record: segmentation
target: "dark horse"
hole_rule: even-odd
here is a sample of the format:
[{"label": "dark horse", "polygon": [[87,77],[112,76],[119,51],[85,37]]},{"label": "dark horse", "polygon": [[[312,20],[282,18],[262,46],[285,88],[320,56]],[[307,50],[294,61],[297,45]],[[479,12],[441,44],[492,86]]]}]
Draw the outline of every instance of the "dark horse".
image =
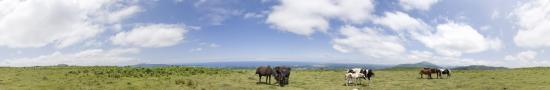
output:
[{"label": "dark horse", "polygon": [[451,75],[451,71],[448,69],[440,69],[442,75],[443,74],[447,74],[447,78],[449,78]]},{"label": "dark horse", "polygon": [[420,70],[419,75],[420,73],[421,78],[423,78],[423,75],[427,75],[429,79],[432,79],[432,75],[430,74],[435,73],[436,73],[438,79],[439,77],[440,79],[441,73],[442,72],[438,70],[433,68],[422,68],[424,69]]},{"label": "dark horse", "polygon": [[282,88],[285,85],[287,85],[289,81],[289,79],[291,68],[286,66],[278,66],[274,68],[274,72],[273,75],[277,81],[277,82]]},{"label": "dark horse", "polygon": [[365,74],[365,77],[361,77],[366,80],[366,79],[371,80],[371,77],[375,76],[374,75],[374,73],[372,69],[361,69],[360,74],[361,72],[364,76]]},{"label": "dark horse", "polygon": [[262,82],[261,81],[261,77],[264,76],[266,77],[266,83],[269,84],[270,84],[271,76],[273,73],[273,71],[271,67],[269,66],[261,66],[257,68],[256,73],[257,75],[258,73],[259,78],[258,83]]}]

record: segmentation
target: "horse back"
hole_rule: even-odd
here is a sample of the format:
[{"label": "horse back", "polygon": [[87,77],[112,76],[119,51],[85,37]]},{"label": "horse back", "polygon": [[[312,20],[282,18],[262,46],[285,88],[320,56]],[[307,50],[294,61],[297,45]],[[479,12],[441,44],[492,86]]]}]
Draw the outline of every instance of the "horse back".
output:
[{"label": "horse back", "polygon": [[262,67],[258,67],[256,71],[256,74],[265,75],[270,75],[272,73],[272,69],[268,66],[260,66]]}]

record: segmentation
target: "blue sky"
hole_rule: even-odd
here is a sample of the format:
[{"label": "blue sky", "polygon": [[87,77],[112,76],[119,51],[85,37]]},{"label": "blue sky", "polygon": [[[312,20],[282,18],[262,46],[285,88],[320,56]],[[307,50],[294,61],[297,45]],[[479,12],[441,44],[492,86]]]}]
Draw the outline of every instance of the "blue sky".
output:
[{"label": "blue sky", "polygon": [[163,63],[167,64],[224,61],[291,61],[347,63],[396,64],[428,61],[443,65],[484,65],[517,67],[550,66],[549,57],[545,51],[550,45],[550,37],[545,34],[550,33],[550,10],[547,6],[550,0],[527,0],[523,1],[507,0],[345,0],[149,0],[55,0],[51,1],[35,0],[0,0],[0,21],[0,66],[30,66],[53,65],[63,63],[73,65],[129,65],[141,63]]}]

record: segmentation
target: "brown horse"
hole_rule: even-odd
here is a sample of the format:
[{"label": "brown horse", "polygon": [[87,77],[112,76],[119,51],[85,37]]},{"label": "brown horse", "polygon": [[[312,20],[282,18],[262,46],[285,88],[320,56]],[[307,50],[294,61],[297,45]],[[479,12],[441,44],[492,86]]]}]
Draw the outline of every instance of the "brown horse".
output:
[{"label": "brown horse", "polygon": [[422,68],[424,69],[420,70],[419,75],[420,73],[421,78],[423,78],[423,75],[427,75],[429,79],[432,79],[432,73],[436,73],[437,78],[440,78],[441,76],[441,71],[438,70],[433,68]]},{"label": "brown horse", "polygon": [[269,84],[270,84],[271,76],[273,73],[273,71],[271,67],[269,66],[261,66],[257,68],[256,73],[257,75],[258,73],[259,78],[258,83],[261,83],[261,77],[264,76],[266,77],[266,83]]}]

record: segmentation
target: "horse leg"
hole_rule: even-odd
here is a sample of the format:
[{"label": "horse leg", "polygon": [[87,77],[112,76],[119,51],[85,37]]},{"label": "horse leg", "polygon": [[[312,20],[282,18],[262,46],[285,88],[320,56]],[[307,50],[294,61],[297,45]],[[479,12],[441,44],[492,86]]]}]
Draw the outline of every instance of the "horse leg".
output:
[{"label": "horse leg", "polygon": [[261,77],[263,76],[259,75],[259,79],[258,82],[261,82]]},{"label": "horse leg", "polygon": [[268,85],[269,83],[270,85],[271,77],[272,76],[267,76]]},{"label": "horse leg", "polygon": [[352,79],[354,87],[356,84],[357,86],[357,82],[355,77],[354,79]]},{"label": "horse leg", "polygon": [[360,85],[363,85],[362,80],[360,78],[358,81]]},{"label": "horse leg", "polygon": [[432,75],[430,74],[428,74],[430,80],[431,78],[432,80]]},{"label": "horse leg", "polygon": [[360,83],[359,78],[356,78],[355,81],[355,85],[359,85]]},{"label": "horse leg", "polygon": [[346,86],[350,86],[351,82],[352,84],[352,79],[350,78],[346,78]]},{"label": "horse leg", "polygon": [[353,79],[355,80],[355,85],[359,85],[360,83],[359,78],[357,78]]},{"label": "horse leg", "polygon": [[349,80],[348,82],[347,74],[345,77],[345,86],[348,86]]},{"label": "horse leg", "polygon": [[350,77],[347,81],[347,86],[351,86],[353,82],[353,81]]},{"label": "horse leg", "polygon": [[349,86],[349,81],[347,80],[345,80],[345,86]]},{"label": "horse leg", "polygon": [[443,79],[442,75],[441,77],[441,72],[439,72],[438,74],[437,72],[437,77],[441,79]]},{"label": "horse leg", "polygon": [[350,86],[352,86],[356,83],[355,82],[353,78],[349,78],[349,82]]}]

